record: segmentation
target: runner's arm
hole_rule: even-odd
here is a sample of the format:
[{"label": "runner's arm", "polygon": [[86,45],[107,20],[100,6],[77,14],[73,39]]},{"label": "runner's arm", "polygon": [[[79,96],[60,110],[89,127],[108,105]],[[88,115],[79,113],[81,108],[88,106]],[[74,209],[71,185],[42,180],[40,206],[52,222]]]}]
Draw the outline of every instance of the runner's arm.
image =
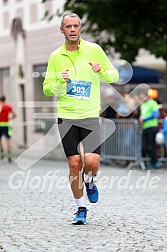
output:
[{"label": "runner's arm", "polygon": [[11,114],[12,114],[11,120],[12,119],[16,118],[16,114],[13,110]]},{"label": "runner's arm", "polygon": [[62,84],[66,83],[66,82],[63,78],[61,74],[61,73],[56,72],[56,69],[53,57],[53,55],[51,55],[49,59],[46,73],[45,78],[43,84],[43,91],[46,96],[54,96],[54,95],[59,93],[61,89]]},{"label": "runner's arm", "polygon": [[97,55],[97,60],[100,65],[101,69],[98,74],[99,74],[99,76],[103,78],[106,82],[110,83],[114,83],[118,81],[119,80],[119,76],[118,71],[113,65],[110,61],[105,53],[100,46],[99,48],[98,46]]}]

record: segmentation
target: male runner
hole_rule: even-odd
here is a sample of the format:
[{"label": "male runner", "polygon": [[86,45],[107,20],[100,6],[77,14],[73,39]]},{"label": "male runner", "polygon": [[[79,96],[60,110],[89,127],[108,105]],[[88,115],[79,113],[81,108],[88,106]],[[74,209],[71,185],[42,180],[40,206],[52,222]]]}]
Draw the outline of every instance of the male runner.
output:
[{"label": "male runner", "polygon": [[[100,131],[99,120],[100,98],[100,78],[102,78],[109,83],[117,82],[119,78],[117,69],[115,69],[102,49],[99,45],[84,40],[79,36],[82,30],[81,25],[81,21],[78,15],[74,13],[68,13],[63,16],[61,24],[60,31],[65,36],[65,43],[52,53],[51,54],[48,63],[47,71],[43,85],[43,91],[46,96],[53,96],[56,94],[58,97],[58,102],[57,109],[59,129],[65,153],[67,157],[70,172],[69,173],[71,187],[78,209],[75,217],[72,222],[75,224],[86,224],[87,209],[84,202],[83,193],[83,181],[84,181],[88,198],[91,203],[95,203],[98,201],[99,195],[97,187],[94,182],[94,178],[98,172],[100,160]],[[81,141],[83,148],[79,148]]]}]

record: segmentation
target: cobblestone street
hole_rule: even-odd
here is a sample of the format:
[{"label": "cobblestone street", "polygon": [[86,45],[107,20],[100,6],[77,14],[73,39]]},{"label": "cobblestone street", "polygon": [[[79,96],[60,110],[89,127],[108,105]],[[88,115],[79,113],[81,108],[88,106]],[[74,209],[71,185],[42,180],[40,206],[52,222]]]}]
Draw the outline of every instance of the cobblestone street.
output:
[{"label": "cobblestone street", "polygon": [[[32,167],[31,170],[21,170],[14,162],[10,164],[4,161],[0,163],[0,251],[6,252],[40,252],[53,251],[57,252],[80,251],[138,252],[167,251],[167,171],[163,169],[148,172],[138,169],[130,171],[124,168],[117,168],[101,165],[100,174],[97,184],[100,192],[100,199],[98,203],[92,205],[85,199],[88,210],[88,217],[87,224],[82,226],[75,226],[70,223],[76,210],[75,203],[67,180],[68,174],[68,170],[67,163],[48,160],[41,160]],[[54,181],[51,179],[55,173]]]}]

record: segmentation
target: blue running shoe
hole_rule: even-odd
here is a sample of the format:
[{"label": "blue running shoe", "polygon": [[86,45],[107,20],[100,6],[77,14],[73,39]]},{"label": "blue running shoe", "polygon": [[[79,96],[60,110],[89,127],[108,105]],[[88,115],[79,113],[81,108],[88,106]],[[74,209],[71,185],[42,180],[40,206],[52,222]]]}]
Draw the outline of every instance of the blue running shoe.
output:
[{"label": "blue running shoe", "polygon": [[87,211],[86,207],[79,207],[77,212],[75,213],[76,217],[73,218],[73,222],[71,222],[75,225],[81,225],[86,224]]},{"label": "blue running shoe", "polygon": [[85,182],[87,196],[89,200],[91,203],[95,203],[97,202],[99,198],[99,194],[97,186],[94,184],[93,179],[92,177],[92,181],[89,183],[87,183]]}]

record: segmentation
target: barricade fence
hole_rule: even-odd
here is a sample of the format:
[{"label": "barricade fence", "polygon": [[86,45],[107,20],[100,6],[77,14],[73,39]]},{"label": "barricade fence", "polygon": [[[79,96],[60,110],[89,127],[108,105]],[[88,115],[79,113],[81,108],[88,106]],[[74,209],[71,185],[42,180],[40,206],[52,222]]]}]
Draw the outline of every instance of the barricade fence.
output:
[{"label": "barricade fence", "polygon": [[[128,169],[129,167],[129,169],[133,167],[134,166],[138,166],[139,164],[142,169],[145,169],[145,166],[144,161],[148,161],[148,158],[142,158],[142,129],[137,119],[114,119],[116,118],[110,120],[115,124],[115,130],[113,134],[107,138],[103,144],[101,146],[101,158],[104,162],[105,161],[109,160],[116,161],[120,160],[129,161]],[[101,135],[103,139],[107,136],[109,131],[110,131],[111,124],[109,120],[106,123],[106,121],[102,119],[101,122]],[[161,161],[166,161],[166,157],[163,157],[163,155],[160,156]],[[163,148],[162,145],[161,148]]]}]

